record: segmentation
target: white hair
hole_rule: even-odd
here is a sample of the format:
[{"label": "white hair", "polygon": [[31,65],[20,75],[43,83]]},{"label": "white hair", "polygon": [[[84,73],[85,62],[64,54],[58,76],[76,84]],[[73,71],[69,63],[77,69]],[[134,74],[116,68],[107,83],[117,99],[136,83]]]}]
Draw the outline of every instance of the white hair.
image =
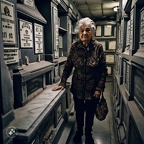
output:
[{"label": "white hair", "polygon": [[91,25],[92,31],[95,32],[96,31],[96,27],[94,21],[87,17],[81,19],[76,23],[75,32],[77,34],[78,34],[81,26],[84,24]]}]

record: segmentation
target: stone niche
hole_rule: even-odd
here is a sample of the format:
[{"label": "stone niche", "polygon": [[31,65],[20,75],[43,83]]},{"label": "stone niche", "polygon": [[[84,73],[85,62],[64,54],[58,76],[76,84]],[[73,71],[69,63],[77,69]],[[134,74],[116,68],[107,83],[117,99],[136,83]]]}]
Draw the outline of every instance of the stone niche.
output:
[{"label": "stone niche", "polygon": [[27,65],[22,66],[21,69],[22,70],[14,70],[13,76],[14,92],[14,107],[16,108],[21,107],[23,106],[40,93],[46,88],[46,85],[54,83],[53,82],[53,76],[54,64],[46,61],[40,61],[42,62],[38,62],[32,63],[26,66]]},{"label": "stone niche", "polygon": [[134,100],[137,105],[139,109],[143,115],[144,117],[144,88],[143,90],[144,81],[143,76],[144,78],[144,69],[142,69],[135,67],[134,72],[134,90],[133,88],[134,94]]}]

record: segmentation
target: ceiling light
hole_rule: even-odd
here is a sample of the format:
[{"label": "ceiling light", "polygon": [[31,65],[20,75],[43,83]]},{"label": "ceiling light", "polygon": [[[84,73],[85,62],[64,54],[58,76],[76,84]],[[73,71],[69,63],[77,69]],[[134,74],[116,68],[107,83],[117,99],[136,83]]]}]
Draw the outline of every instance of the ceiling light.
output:
[{"label": "ceiling light", "polygon": [[116,12],[118,11],[118,6],[117,6],[112,9]]}]

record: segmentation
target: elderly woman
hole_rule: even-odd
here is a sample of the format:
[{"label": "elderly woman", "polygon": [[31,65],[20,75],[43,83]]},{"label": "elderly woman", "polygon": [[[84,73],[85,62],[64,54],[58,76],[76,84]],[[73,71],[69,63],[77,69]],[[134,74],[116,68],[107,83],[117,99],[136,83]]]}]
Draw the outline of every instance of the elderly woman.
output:
[{"label": "elderly woman", "polygon": [[[72,80],[71,91],[73,95],[74,99],[74,103],[76,114],[77,130],[73,140],[76,143],[80,142],[83,134],[83,129],[84,123],[85,121],[85,132],[86,144],[94,144],[94,141],[92,135],[92,129],[94,117],[95,107],[98,100],[100,96],[102,91],[104,91],[107,72],[106,64],[102,45],[97,41],[93,39],[93,37],[95,33],[96,28],[94,23],[91,19],[86,17],[79,20],[77,23],[75,31],[78,35],[79,36],[79,40],[73,43],[71,46],[70,52],[66,62],[65,65],[62,76],[61,81],[58,86],[52,89],[53,90],[57,90],[62,89],[66,86],[66,82],[71,73],[73,68],[74,68]],[[84,115],[84,112],[86,112],[86,115]]]}]

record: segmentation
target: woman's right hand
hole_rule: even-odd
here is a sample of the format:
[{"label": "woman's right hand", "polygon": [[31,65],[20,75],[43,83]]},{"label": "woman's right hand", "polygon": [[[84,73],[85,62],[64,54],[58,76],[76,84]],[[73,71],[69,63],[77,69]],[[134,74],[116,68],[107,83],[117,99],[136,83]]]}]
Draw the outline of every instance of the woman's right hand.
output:
[{"label": "woman's right hand", "polygon": [[65,88],[62,86],[57,86],[53,88],[52,91],[56,91],[61,89],[62,90]]}]

